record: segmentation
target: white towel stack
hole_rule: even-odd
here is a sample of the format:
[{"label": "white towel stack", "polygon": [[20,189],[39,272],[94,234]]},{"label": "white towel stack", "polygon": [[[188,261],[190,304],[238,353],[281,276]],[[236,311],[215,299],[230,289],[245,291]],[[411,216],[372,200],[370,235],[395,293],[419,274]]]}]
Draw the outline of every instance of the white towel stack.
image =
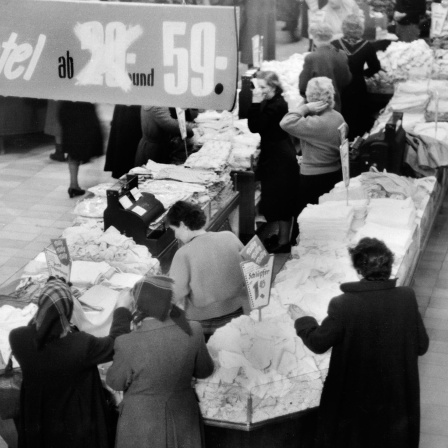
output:
[{"label": "white towel stack", "polygon": [[347,239],[354,216],[354,207],[351,205],[344,205],[340,202],[327,202],[327,203],[316,205],[309,204],[298,217],[298,221],[300,232],[300,240],[311,240],[326,241],[330,240],[343,242]]}]

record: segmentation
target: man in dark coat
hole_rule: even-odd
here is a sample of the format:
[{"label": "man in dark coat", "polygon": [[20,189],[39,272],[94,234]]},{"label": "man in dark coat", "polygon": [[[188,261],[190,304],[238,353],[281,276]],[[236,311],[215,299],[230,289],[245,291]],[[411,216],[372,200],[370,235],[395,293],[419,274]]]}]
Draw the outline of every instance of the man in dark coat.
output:
[{"label": "man in dark coat", "polygon": [[[396,287],[396,280],[389,279],[393,258],[392,254],[383,243],[375,239],[363,238],[351,252],[353,265],[364,279],[359,282],[341,284],[343,294],[332,299],[329,305],[327,317],[319,325],[313,317],[300,317],[295,322],[296,331],[307,347],[316,353],[323,353],[332,348],[330,364],[320,403],[317,442],[316,448],[418,448],[419,442],[420,404],[418,358],[428,350],[429,340],[420,315],[413,290],[408,287]],[[297,318],[302,313],[292,310],[293,317]]]},{"label": "man in dark coat", "polygon": [[305,57],[302,71],[299,76],[299,90],[301,95],[305,97],[306,88],[309,80],[316,77],[327,77],[332,80],[335,91],[335,103],[334,110],[341,112],[341,91],[349,84],[352,79],[352,75],[348,63],[348,59],[345,53],[337,49],[331,45],[333,34],[331,28],[325,24],[319,24],[312,27],[310,30],[316,50]]}]

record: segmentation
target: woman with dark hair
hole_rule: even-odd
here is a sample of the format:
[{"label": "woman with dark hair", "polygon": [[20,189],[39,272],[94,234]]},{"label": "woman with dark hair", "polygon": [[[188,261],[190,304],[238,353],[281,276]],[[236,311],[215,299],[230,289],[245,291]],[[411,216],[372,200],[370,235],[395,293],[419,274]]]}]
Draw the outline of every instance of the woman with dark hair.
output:
[{"label": "woman with dark hair", "polygon": [[271,71],[257,73],[257,84],[258,88],[254,91],[252,104],[248,112],[248,126],[251,132],[260,134],[261,138],[260,150],[261,149],[256,175],[257,179],[261,181],[261,192],[260,211],[269,223],[277,223],[279,228],[278,237],[274,240],[266,241],[266,248],[273,253],[290,253],[291,246],[290,241],[293,218],[297,216],[297,201],[299,190],[299,179],[300,173],[297,161],[295,148],[289,135],[281,129],[280,122],[288,111],[288,106],[282,95],[282,89],[277,74]]},{"label": "woman with dark hair", "polygon": [[332,42],[333,46],[347,55],[350,71],[352,75],[352,81],[341,91],[341,112],[349,128],[348,137],[352,141],[356,136],[361,136],[372,127],[373,121],[369,116],[367,94],[367,89],[365,77],[369,78],[381,70],[381,66],[376,54],[375,49],[371,43],[362,38],[364,31],[364,25],[359,15],[352,14],[346,17],[342,23],[342,27],[343,37]]},{"label": "woman with dark hair", "polygon": [[191,384],[192,378],[205,378],[213,373],[214,365],[206,347],[201,327],[197,322],[188,322],[183,311],[172,304],[173,290],[173,279],[160,275],[146,277],[135,284],[132,291],[136,304],[136,310],[133,315],[133,323],[137,330],[125,336],[117,338],[113,363],[107,373],[107,384],[115,390],[125,391],[118,423],[116,448],[138,448],[142,447],[161,448],[197,448],[204,446],[202,422],[196,396]]},{"label": "woman with dark hair", "polygon": [[205,231],[206,219],[205,214],[199,206],[183,201],[177,201],[167,213],[167,221],[175,236],[183,245],[175,253],[170,270],[170,275],[174,280],[174,302],[185,309],[186,315],[189,320],[195,320],[200,322],[207,339],[218,328],[229,322],[232,318],[240,316],[243,312],[242,306],[247,297],[244,280],[240,266],[242,259],[240,252],[244,247],[240,240],[230,231],[210,232]]},{"label": "woman with dark hair", "polygon": [[329,304],[327,317],[319,324],[313,317],[303,316],[303,312],[296,306],[290,307],[297,333],[307,347],[315,353],[323,353],[332,348],[329,370],[324,386],[319,407],[317,448],[417,448],[419,444],[420,404],[418,357],[426,353],[430,342],[419,311],[415,295],[411,287],[396,287],[396,279],[390,279],[393,261],[393,254],[382,241],[372,238],[362,238],[355,248],[349,249],[353,265],[362,280],[340,285],[343,294],[332,299]]},{"label": "woman with dark hair", "polygon": [[12,351],[22,370],[23,378],[20,401],[19,433],[18,448],[84,448],[88,447],[105,448],[114,446],[114,428],[110,420],[110,414],[98,371],[97,365],[112,360],[115,337],[130,331],[131,314],[129,310],[132,304],[132,298],[126,291],[119,296],[109,335],[105,337],[96,337],[78,330],[70,325],[70,321],[73,309],[73,300],[70,286],[58,278],[50,277],[39,296],[37,313],[28,326],[15,329],[11,331],[9,338]]}]

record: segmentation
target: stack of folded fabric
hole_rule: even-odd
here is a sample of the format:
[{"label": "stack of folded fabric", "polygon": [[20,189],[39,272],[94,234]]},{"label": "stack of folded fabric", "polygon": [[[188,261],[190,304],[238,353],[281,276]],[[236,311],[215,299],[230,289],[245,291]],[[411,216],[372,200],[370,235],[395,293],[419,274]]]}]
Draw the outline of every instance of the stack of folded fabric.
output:
[{"label": "stack of folded fabric", "polygon": [[190,155],[186,161],[184,167],[189,168],[203,170],[209,170],[217,172],[222,172],[228,166],[232,148],[232,143],[227,141],[213,140],[207,140],[199,151]]},{"label": "stack of folded fabric", "polygon": [[349,233],[354,215],[354,207],[350,205],[345,205],[340,202],[329,202],[317,205],[309,204],[298,217],[298,221],[300,232],[300,240],[318,240],[328,241],[330,240],[342,242],[346,242]]}]

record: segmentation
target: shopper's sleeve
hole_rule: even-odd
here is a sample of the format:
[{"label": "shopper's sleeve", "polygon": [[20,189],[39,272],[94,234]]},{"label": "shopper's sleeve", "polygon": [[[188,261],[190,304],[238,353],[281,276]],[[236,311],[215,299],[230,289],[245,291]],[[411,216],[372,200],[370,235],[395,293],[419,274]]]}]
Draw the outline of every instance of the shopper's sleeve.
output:
[{"label": "shopper's sleeve", "polygon": [[92,335],[87,335],[88,341],[86,356],[86,363],[89,365],[95,365],[111,361],[113,357],[114,349],[114,341],[119,336],[130,332],[131,313],[127,308],[121,307],[114,310],[112,325],[108,336],[102,337],[96,337]]},{"label": "shopper's sleeve", "polygon": [[317,116],[310,115],[305,117],[301,112],[288,112],[283,118],[280,123],[280,127],[286,132],[294,137],[307,140],[307,139],[315,137],[319,132],[319,128],[321,119]]},{"label": "shopper's sleeve", "polygon": [[161,127],[167,132],[173,135],[180,136],[180,131],[179,127],[178,120],[171,117],[170,113],[169,108],[165,107],[154,107],[152,112],[154,119],[159,125]]},{"label": "shopper's sleeve", "polygon": [[[195,323],[195,332],[199,338],[199,348],[196,356],[193,376],[196,378],[206,378],[212,374],[214,370],[214,363],[208,351],[204,338],[202,329],[200,325]],[[193,323],[190,324],[193,326]]]},{"label": "shopper's sleeve", "polygon": [[183,309],[187,299],[189,298],[191,290],[190,287],[190,282],[191,278],[188,260],[186,256],[184,256],[183,252],[179,250],[175,254],[171,265],[170,272],[170,276],[174,281],[173,289],[174,297],[174,303],[179,304]]},{"label": "shopper's sleeve", "polygon": [[341,90],[342,89],[349,85],[352,79],[352,74],[349,67],[348,62],[348,58],[346,54],[340,50],[339,55],[340,53],[344,62],[341,63],[338,68],[338,86]]},{"label": "shopper's sleeve", "polygon": [[303,68],[299,76],[299,91],[302,96],[305,97],[306,88],[309,80],[313,77],[312,74],[312,65],[309,60],[307,55],[307,57],[305,57]]},{"label": "shopper's sleeve", "polygon": [[132,371],[130,363],[127,359],[125,347],[123,346],[121,338],[118,338],[115,342],[113,362],[107,372],[106,377],[106,382],[109,387],[116,391],[123,391],[127,389],[132,380]]},{"label": "shopper's sleeve", "polygon": [[375,74],[381,70],[381,65],[374,48],[370,43],[367,43],[367,48],[368,52],[367,53],[366,62],[368,67],[364,72],[364,76],[368,78],[372,77]]},{"label": "shopper's sleeve", "polygon": [[327,317],[322,322],[320,326],[315,319],[308,316],[300,318],[295,321],[295,327],[297,334],[308,348],[315,353],[320,354],[324,353],[342,340],[344,333],[344,328],[342,319],[335,301],[332,300],[329,305]]},{"label": "shopper's sleeve", "polygon": [[253,133],[261,133],[272,127],[274,123],[279,123],[281,119],[287,112],[287,107],[277,104],[267,104],[262,108],[262,103],[253,103],[250,107],[248,113],[248,124],[249,130]]}]

